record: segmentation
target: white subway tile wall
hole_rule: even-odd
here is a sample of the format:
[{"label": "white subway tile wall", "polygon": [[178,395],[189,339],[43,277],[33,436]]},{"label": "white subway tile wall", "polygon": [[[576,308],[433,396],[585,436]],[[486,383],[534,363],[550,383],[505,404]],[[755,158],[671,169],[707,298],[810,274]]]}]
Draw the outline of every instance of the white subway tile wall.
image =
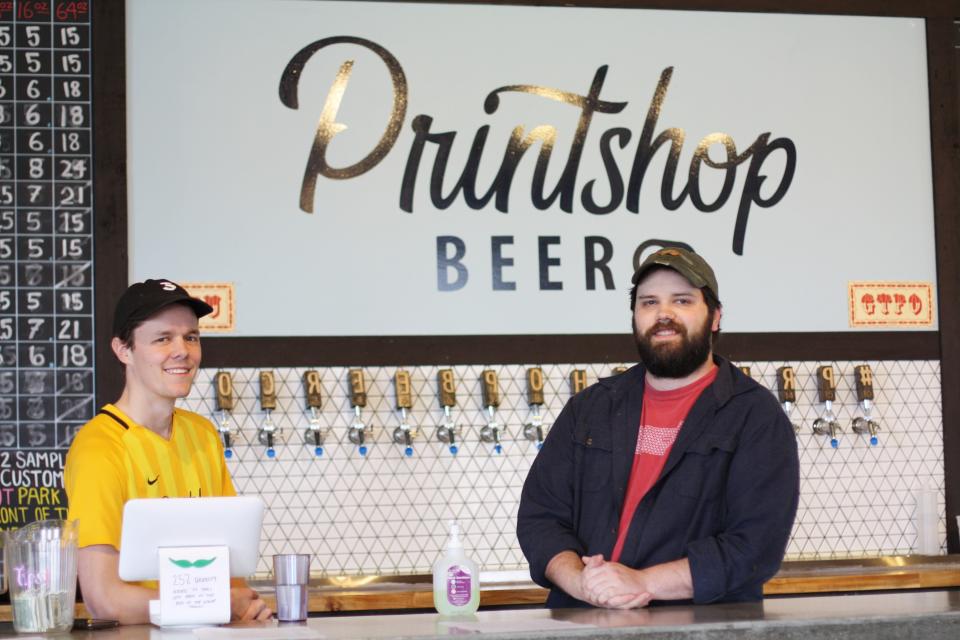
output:
[{"label": "white subway tile wall", "polygon": [[[271,459],[256,435],[267,415],[259,407],[259,368],[231,369],[237,403],[229,419],[234,429],[234,456],[228,461],[238,493],[262,495],[267,507],[257,578],[270,576],[270,556],[275,553],[312,553],[315,576],[428,574],[445,541],[450,518],[459,521],[467,549],[484,571],[511,571],[527,569],[515,535],[515,520],[522,482],[537,451],[536,443],[525,438],[523,426],[531,416],[526,393],[526,370],[534,365],[364,367],[369,399],[361,418],[374,429],[364,457],[346,435],[356,416],[350,404],[348,367],[316,367],[323,384],[323,408],[317,415],[326,435],[321,457],[303,439],[311,420],[304,403],[303,368],[274,369],[279,404],[270,417],[277,427],[276,457]],[[787,558],[811,560],[906,554],[916,549],[915,498],[918,487],[934,486],[937,490],[941,553],[945,553],[946,535],[940,374],[938,361],[742,362],[762,385],[775,392],[777,367],[794,366],[799,387],[791,419],[800,426],[801,497]],[[585,368],[590,383],[610,374],[616,363],[543,365],[545,402],[541,412],[546,429],[570,397],[570,371]],[[828,364],[835,367],[838,388],[833,410],[843,429],[838,448],[831,448],[828,436],[814,435],[811,425],[824,409],[817,401],[816,368]],[[869,364],[873,370],[875,398],[872,415],[881,424],[876,447],[850,429],[853,419],[863,413],[855,400],[854,365]],[[438,399],[437,369],[453,368],[457,385],[457,403],[452,415],[461,429],[457,456],[436,436],[444,415]],[[398,367],[411,373],[413,404],[407,421],[417,430],[411,458],[392,438],[401,416],[395,408],[393,377]],[[479,439],[488,417],[481,399],[481,372],[491,368],[498,373],[501,403],[495,417],[504,427],[501,454]],[[218,421],[212,369],[204,369],[182,406]]]}]

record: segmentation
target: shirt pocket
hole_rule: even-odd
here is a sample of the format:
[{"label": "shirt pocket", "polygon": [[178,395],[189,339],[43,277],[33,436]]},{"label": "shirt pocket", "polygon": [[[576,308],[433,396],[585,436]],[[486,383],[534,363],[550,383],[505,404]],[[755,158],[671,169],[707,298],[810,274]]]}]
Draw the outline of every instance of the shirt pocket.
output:
[{"label": "shirt pocket", "polygon": [[689,446],[676,470],[677,474],[676,491],[679,495],[689,499],[712,500],[720,494],[726,482],[727,472],[731,458],[736,449],[736,442],[731,439],[719,438],[701,438]]},{"label": "shirt pocket", "polygon": [[612,463],[613,453],[611,433],[606,429],[588,430],[581,434],[575,434],[574,443],[583,472],[581,476],[584,480],[583,487],[584,492],[595,492],[608,485],[612,479]]}]

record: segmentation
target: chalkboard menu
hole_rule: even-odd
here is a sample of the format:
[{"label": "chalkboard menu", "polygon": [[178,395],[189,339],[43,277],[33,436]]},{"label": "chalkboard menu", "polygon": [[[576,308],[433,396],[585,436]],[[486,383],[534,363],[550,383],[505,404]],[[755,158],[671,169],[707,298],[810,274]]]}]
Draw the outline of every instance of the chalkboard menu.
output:
[{"label": "chalkboard menu", "polygon": [[91,50],[90,2],[22,0],[16,2],[0,1],[0,529],[18,527],[33,520],[66,516],[62,471],[66,450],[76,430],[93,415],[94,404]]}]

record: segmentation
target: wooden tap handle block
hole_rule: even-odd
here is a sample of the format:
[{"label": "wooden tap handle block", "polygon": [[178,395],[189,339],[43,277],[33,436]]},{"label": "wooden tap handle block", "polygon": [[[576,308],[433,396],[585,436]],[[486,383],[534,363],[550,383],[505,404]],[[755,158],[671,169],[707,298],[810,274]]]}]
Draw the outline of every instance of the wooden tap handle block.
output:
[{"label": "wooden tap handle block", "polygon": [[777,369],[777,382],[778,398],[781,403],[787,402],[796,403],[796,390],[797,386],[795,373],[793,368],[789,366],[784,366]]},{"label": "wooden tap handle block", "polygon": [[411,378],[409,372],[405,370],[397,370],[394,377],[394,383],[396,399],[396,409],[412,409]]},{"label": "wooden tap handle block", "polygon": [[818,393],[820,402],[835,401],[835,395],[836,385],[833,366],[825,365],[817,368]]},{"label": "wooden tap handle block", "polygon": [[498,407],[500,403],[498,379],[497,373],[491,369],[487,369],[482,372],[481,380],[482,382],[482,397],[484,406]]},{"label": "wooden tap handle block", "polygon": [[874,394],[872,376],[872,371],[870,365],[857,365],[854,369],[856,393],[858,402],[874,399]]},{"label": "wooden tap handle block", "polygon": [[620,365],[622,366],[617,366],[612,369],[612,374],[614,375],[618,375],[623,373],[627,371],[628,367],[624,366]]},{"label": "wooden tap handle block", "polygon": [[533,367],[526,370],[528,400],[528,404],[533,405],[544,405],[544,379],[543,372],[541,367]]},{"label": "wooden tap handle block", "polygon": [[348,373],[351,396],[351,407],[365,407],[367,403],[367,391],[365,377],[364,373],[362,369],[350,369]]},{"label": "wooden tap handle block", "polygon": [[322,405],[322,386],[321,377],[318,371],[314,370],[309,370],[304,372],[303,377],[303,383],[307,408],[321,409]]},{"label": "wooden tap handle block", "polygon": [[570,385],[571,395],[575,395],[586,388],[587,384],[587,373],[585,369],[576,369],[571,371],[569,379]]},{"label": "wooden tap handle block", "polygon": [[262,410],[275,410],[277,405],[275,379],[273,371],[261,371],[259,374],[260,390],[260,404]]},{"label": "wooden tap handle block", "polygon": [[218,411],[232,411],[235,405],[234,392],[231,374],[229,372],[221,371],[216,373],[214,378],[216,395],[216,407]]},{"label": "wooden tap handle block", "polygon": [[742,373],[744,373],[747,377],[752,378],[752,376],[751,367],[749,366],[743,365],[745,366],[740,366],[738,367]]},{"label": "wooden tap handle block", "polygon": [[440,369],[437,374],[440,402],[443,407],[452,407],[456,406],[456,387],[454,375],[452,369]]}]

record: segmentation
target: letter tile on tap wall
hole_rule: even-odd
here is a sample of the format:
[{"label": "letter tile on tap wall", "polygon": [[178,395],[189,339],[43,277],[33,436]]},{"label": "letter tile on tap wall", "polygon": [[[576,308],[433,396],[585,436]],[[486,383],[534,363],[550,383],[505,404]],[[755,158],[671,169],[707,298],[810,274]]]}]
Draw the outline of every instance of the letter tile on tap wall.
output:
[{"label": "letter tile on tap wall", "polygon": [[[277,553],[312,553],[316,570],[328,575],[428,574],[445,541],[448,520],[454,517],[462,524],[464,544],[485,571],[526,570],[526,564],[515,537],[515,521],[521,486],[539,447],[535,418],[539,416],[541,437],[549,439],[549,427],[573,393],[631,363],[574,363],[351,368],[332,367],[202,370],[184,406],[212,418],[229,437],[233,456],[228,460],[239,493],[262,495],[268,505],[261,558]],[[870,362],[738,362],[790,412],[800,452],[802,481],[799,512],[787,554],[790,559],[823,559],[911,553],[917,543],[910,517],[914,508],[913,487],[918,475],[939,487],[940,542],[945,543],[939,362],[933,361],[878,361]],[[836,435],[843,424],[849,434],[836,449],[811,427],[824,417],[828,397]],[[854,430],[855,419],[884,424],[883,439],[871,446],[869,426]],[[264,456],[263,431],[266,417],[273,423],[274,459]],[[270,569],[263,559],[257,576],[266,577]],[[406,424],[414,454],[407,455]],[[316,428],[323,435],[319,446],[313,438]]]}]

